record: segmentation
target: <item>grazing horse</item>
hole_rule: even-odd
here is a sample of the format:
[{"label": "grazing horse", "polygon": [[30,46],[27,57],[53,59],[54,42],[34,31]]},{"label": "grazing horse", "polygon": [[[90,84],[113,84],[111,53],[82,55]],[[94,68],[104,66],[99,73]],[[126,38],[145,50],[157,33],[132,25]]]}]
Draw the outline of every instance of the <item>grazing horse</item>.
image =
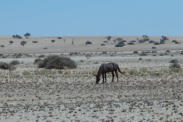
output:
[{"label": "grazing horse", "polygon": [[97,74],[96,75],[96,84],[98,84],[100,80],[101,75],[102,75],[103,81],[103,83],[107,81],[106,77],[106,73],[111,72],[112,74],[112,83],[114,80],[114,72],[115,72],[117,79],[117,83],[118,81],[118,70],[121,74],[125,74],[122,72],[121,72],[119,67],[118,64],[114,63],[108,63],[106,64],[101,64],[101,66],[100,66]]}]

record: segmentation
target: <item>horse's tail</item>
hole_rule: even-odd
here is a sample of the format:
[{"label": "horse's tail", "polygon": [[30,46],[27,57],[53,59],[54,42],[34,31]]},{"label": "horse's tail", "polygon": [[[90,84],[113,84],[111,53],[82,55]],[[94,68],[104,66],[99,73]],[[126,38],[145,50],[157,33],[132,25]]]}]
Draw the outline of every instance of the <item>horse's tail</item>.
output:
[{"label": "horse's tail", "polygon": [[125,74],[125,72],[122,72],[119,67],[120,66],[117,66],[117,70],[122,74]]}]

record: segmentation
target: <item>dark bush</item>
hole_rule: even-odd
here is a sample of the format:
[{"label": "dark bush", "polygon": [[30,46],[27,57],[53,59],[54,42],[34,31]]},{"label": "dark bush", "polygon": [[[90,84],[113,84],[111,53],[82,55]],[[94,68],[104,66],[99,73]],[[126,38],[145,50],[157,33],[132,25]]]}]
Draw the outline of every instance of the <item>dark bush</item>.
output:
[{"label": "dark bush", "polygon": [[20,43],[23,47],[27,42],[26,41],[21,41]]},{"label": "dark bush", "polygon": [[172,43],[177,44],[178,44],[181,43],[176,40],[172,40]]},{"label": "dark bush", "polygon": [[170,63],[179,63],[177,59],[174,59],[170,60],[169,64]]},{"label": "dark bush", "polygon": [[11,65],[17,65],[21,63],[17,60],[14,60],[9,63]]},{"label": "dark bush", "polygon": [[2,45],[0,47],[4,48],[6,46]]},{"label": "dark bush", "polygon": [[181,67],[177,59],[172,59],[171,61],[170,59],[170,64],[169,68],[174,69],[180,69]]},{"label": "dark bush", "polygon": [[38,43],[38,41],[32,41],[32,43]]},{"label": "dark bush", "polygon": [[17,35],[12,35],[12,37],[18,39],[22,39],[22,37],[20,35],[16,34]]},{"label": "dark bush", "polygon": [[86,40],[85,45],[91,45],[93,43],[91,41],[87,41]]},{"label": "dark bush", "polygon": [[147,41],[151,40],[150,39],[149,36],[145,35],[141,36],[143,37],[144,42]]},{"label": "dark bush", "polygon": [[138,51],[133,51],[134,54],[138,54]]},{"label": "dark bush", "polygon": [[25,33],[24,36],[27,40],[31,35],[30,33]]},{"label": "dark bush", "polygon": [[111,40],[112,36],[107,36],[105,37],[107,40]]},{"label": "dark bush", "polygon": [[134,43],[132,42],[130,42],[126,44],[130,45],[134,45]]},{"label": "dark bush", "polygon": [[152,44],[156,41],[153,40],[149,40],[149,43]]},{"label": "dark bush", "polygon": [[45,47],[42,49],[46,49],[45,50],[49,48]]},{"label": "dark bush", "polygon": [[39,58],[44,58],[46,56],[44,55],[39,55]]},{"label": "dark bush", "polygon": [[62,57],[54,55],[55,56],[49,56],[40,62],[38,65],[39,68],[54,69],[64,69],[65,67],[70,68],[76,68],[77,66],[75,62],[69,58],[65,57]]},{"label": "dark bush", "polygon": [[11,44],[15,43],[11,40],[8,42]]},{"label": "dark bush", "polygon": [[105,46],[104,42],[103,44],[102,42],[101,46]]},{"label": "dark bush", "polygon": [[58,39],[62,39],[62,37],[58,37]]},{"label": "dark bush", "polygon": [[54,41],[56,40],[51,40],[52,43],[56,42]]},{"label": "dark bush", "polygon": [[14,67],[12,67],[14,66],[5,62],[0,62],[0,69],[7,70],[12,70],[16,68]]},{"label": "dark bush", "polygon": [[169,67],[169,68],[174,69],[174,68],[178,69],[182,68],[181,67],[179,63],[171,63]]},{"label": "dark bush", "polygon": [[121,42],[118,43],[114,46],[117,47],[121,47],[125,46],[125,43],[121,41]]},{"label": "dark bush", "polygon": [[154,45],[159,45],[161,43],[155,42],[154,41]]},{"label": "dark bush", "polygon": [[20,58],[24,55],[23,54],[19,53],[18,54],[16,53],[12,55],[14,56],[12,57],[16,58]]}]

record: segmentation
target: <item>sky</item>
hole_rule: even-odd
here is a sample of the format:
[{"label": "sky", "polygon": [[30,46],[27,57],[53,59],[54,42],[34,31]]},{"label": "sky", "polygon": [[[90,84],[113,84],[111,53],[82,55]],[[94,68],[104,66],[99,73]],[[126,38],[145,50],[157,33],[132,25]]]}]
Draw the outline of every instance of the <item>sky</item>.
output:
[{"label": "sky", "polygon": [[109,36],[107,35],[116,36],[140,36],[145,34],[151,36],[159,36],[163,35],[170,36],[183,36],[183,0],[0,0],[0,34],[1,36],[17,34],[22,35],[28,32],[33,36]]}]

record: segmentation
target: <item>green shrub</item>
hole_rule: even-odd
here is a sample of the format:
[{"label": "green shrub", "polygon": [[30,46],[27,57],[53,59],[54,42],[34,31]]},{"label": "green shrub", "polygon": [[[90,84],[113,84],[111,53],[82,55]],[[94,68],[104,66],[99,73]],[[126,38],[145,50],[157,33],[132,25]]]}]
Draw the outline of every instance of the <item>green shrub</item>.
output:
[{"label": "green shrub", "polygon": [[10,65],[9,64],[4,62],[0,62],[0,69],[9,69]]},{"label": "green shrub", "polygon": [[64,69],[65,67],[70,68],[76,68],[77,66],[75,62],[69,58],[65,57],[62,57],[54,55],[55,56],[49,56],[41,61],[39,62],[38,66],[39,68],[54,69]]},{"label": "green shrub", "polygon": [[11,70],[15,69],[14,65],[9,64],[5,62],[0,62],[0,69],[7,70]]},{"label": "green shrub", "polygon": [[178,60],[176,59],[172,59],[172,61],[171,59],[169,63],[178,63]]},{"label": "green shrub", "polygon": [[170,64],[169,68],[174,69],[174,68],[179,69],[181,68],[180,64],[176,63],[171,63],[173,64]]},{"label": "green shrub", "polygon": [[118,43],[114,46],[117,47],[121,47],[125,46],[125,43],[121,41],[121,42]]},{"label": "green shrub", "polygon": [[17,60],[14,60],[9,63],[11,65],[17,65],[21,63]]}]

